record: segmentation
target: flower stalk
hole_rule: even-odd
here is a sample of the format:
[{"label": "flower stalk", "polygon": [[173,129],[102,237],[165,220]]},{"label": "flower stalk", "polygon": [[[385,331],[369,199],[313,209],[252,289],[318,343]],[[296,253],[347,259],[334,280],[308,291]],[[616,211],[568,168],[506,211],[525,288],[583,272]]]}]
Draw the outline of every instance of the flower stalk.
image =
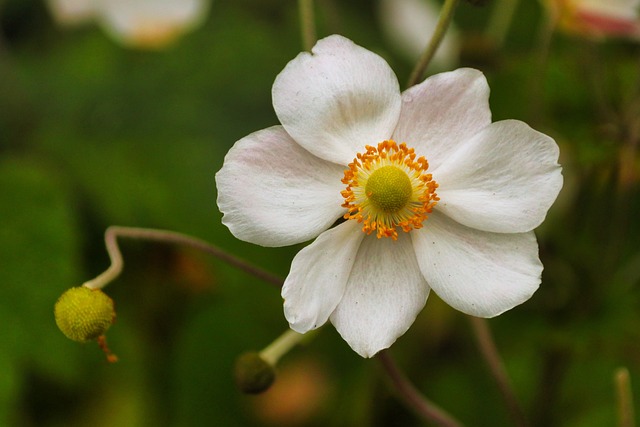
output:
[{"label": "flower stalk", "polygon": [[441,43],[452,20],[456,6],[459,2],[459,0],[446,0],[442,8],[436,28],[425,50],[419,59],[410,76],[407,86],[410,87],[415,85],[421,81],[427,68]]},{"label": "flower stalk", "polygon": [[272,366],[276,366],[281,357],[287,353],[296,345],[306,340],[315,331],[312,331],[306,334],[301,334],[290,329],[289,329],[259,353],[262,359],[263,359]]},{"label": "flower stalk", "polygon": [[496,47],[499,48],[503,45],[512,22],[514,14],[518,6],[519,0],[500,0],[493,6],[492,13],[486,32],[487,36],[494,42]]},{"label": "flower stalk", "polygon": [[423,396],[401,371],[392,357],[386,349],[376,355],[392,384],[402,401],[419,416],[426,421],[432,422],[441,427],[462,427],[462,424],[445,411]]},{"label": "flower stalk", "polygon": [[302,42],[304,50],[311,51],[317,40],[315,25],[315,21],[313,5],[313,0],[298,0],[300,21]]},{"label": "flower stalk", "polygon": [[110,226],[105,232],[105,243],[111,263],[108,269],[94,279],[87,281],[82,285],[90,289],[101,289],[121,274],[124,264],[121,252],[118,245],[118,238],[126,238],[140,240],[163,242],[191,247],[214,256],[222,261],[275,286],[281,287],[283,282],[281,278],[242,259],[228,253],[222,249],[203,240],[177,232],[154,229],[132,227]]},{"label": "flower stalk", "polygon": [[526,427],[529,425],[522,409],[511,386],[509,378],[491,333],[488,323],[486,319],[473,316],[469,316],[469,320],[471,324],[479,349],[497,385],[509,412],[511,418],[515,426],[522,427]]}]

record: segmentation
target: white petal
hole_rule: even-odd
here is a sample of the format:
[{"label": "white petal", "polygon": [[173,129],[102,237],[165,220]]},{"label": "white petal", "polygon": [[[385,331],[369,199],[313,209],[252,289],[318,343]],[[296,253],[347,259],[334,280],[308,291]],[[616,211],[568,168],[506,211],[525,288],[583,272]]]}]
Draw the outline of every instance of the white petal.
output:
[{"label": "white petal", "polygon": [[439,185],[437,192],[441,200],[435,208],[466,226],[494,232],[523,232],[532,230],[544,220],[547,211],[556,198],[562,186],[561,168],[558,162],[559,148],[553,139],[532,129],[523,122],[506,120],[492,124],[472,138],[458,145],[458,149],[438,168],[433,171],[433,176]]},{"label": "white petal", "polygon": [[324,159],[345,165],[353,161],[355,154],[364,150],[365,145],[374,145],[390,137],[399,117],[401,100],[398,81],[390,67],[382,58],[341,36],[334,35],[318,41],[311,53],[303,52],[291,61],[277,77],[272,88],[273,104],[278,118],[289,134],[307,150]]},{"label": "white petal", "polygon": [[509,234],[493,233],[485,232],[465,227],[442,215],[434,212],[427,220],[424,227],[411,233],[417,257],[422,273],[431,287],[437,295],[454,308],[468,314],[481,317],[493,317],[528,300],[537,289],[541,280],[542,265],[538,257],[538,246],[533,232]]},{"label": "white petal", "polygon": [[171,43],[179,36],[202,22],[208,9],[209,0],[106,0],[98,2],[102,25],[117,40],[129,46],[144,48],[161,48]]},{"label": "white petal", "polygon": [[580,0],[577,5],[577,9],[580,11],[607,16],[616,19],[634,20],[638,18],[640,1],[636,0]]},{"label": "white petal", "polygon": [[331,317],[331,321],[344,340],[359,354],[364,357],[371,357],[381,350],[389,347],[402,335],[406,332],[424,306],[429,292],[429,288],[419,269],[414,251],[407,233],[401,233],[397,241],[386,238],[378,239],[372,235],[365,238],[360,247],[342,299]]},{"label": "white petal", "polygon": [[47,3],[55,20],[60,24],[70,26],[85,23],[91,21],[94,17],[95,11],[94,0],[47,0]]},{"label": "white petal", "polygon": [[415,147],[417,155],[427,157],[431,170],[438,167],[457,147],[458,143],[469,138],[491,123],[491,114],[488,101],[489,95],[489,88],[483,73],[474,69],[465,68],[450,72],[438,74],[430,77],[420,84],[410,88],[402,93],[402,111],[398,125],[392,137],[398,142],[406,142],[409,147]]},{"label": "white petal", "polygon": [[223,167],[216,175],[219,209],[224,215],[222,221],[236,237],[242,240],[265,246],[283,246],[303,242],[317,236],[345,212],[341,205],[344,201],[340,193],[344,186],[341,182],[344,168],[315,157],[294,142],[281,126],[274,126],[254,133],[236,142],[226,156]]},{"label": "white petal", "polygon": [[300,251],[293,260],[290,272],[286,279],[282,289],[285,317],[289,321],[291,328],[300,333],[305,333],[312,329],[316,329],[325,323],[341,299],[361,242],[365,235],[361,230],[362,226],[355,221],[351,220],[323,233],[311,244]]}]

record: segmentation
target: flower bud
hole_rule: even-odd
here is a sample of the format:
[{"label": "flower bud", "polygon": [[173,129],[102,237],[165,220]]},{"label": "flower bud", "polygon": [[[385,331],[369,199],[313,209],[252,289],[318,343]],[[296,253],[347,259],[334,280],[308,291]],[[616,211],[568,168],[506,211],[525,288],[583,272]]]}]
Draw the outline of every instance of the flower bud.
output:
[{"label": "flower bud", "polygon": [[258,394],[268,390],[275,380],[275,371],[274,367],[262,358],[258,352],[248,352],[241,355],[236,359],[235,368],[235,378],[237,386],[243,393],[252,394]]},{"label": "flower bud", "polygon": [[57,326],[69,339],[80,342],[84,342],[95,339],[103,335],[115,320],[114,304],[111,298],[98,289],[92,289],[83,286],[72,288],[63,293],[57,301],[54,308],[54,313]]}]

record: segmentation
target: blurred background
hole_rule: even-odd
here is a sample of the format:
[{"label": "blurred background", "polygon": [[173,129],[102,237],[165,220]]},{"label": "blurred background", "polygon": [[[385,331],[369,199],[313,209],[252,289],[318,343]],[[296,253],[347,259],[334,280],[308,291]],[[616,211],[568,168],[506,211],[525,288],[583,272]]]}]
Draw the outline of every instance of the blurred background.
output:
[{"label": "blurred background", "polygon": [[[311,342],[290,352],[280,363],[276,385],[262,396],[245,396],[235,389],[232,372],[235,358],[245,350],[261,350],[287,328],[278,289],[193,250],[166,245],[122,240],[126,271],[104,290],[115,300],[118,318],[107,337],[120,362],[109,365],[96,343],[80,344],[67,340],[54,324],[53,305],[61,293],[100,274],[109,265],[102,238],[105,228],[113,224],[176,230],[203,238],[285,277],[297,247],[267,249],[237,241],[220,222],[214,178],[228,149],[242,136],[277,123],[271,104],[271,84],[281,69],[302,50],[296,2],[280,0],[218,0],[203,8],[185,31],[171,31],[171,37],[127,39],[102,14],[76,26],[56,14],[45,0],[0,0],[0,426],[409,426],[422,423],[396,399],[377,361],[359,358],[329,325]],[[531,300],[490,322],[518,397],[534,426],[610,426],[616,423],[615,368],[626,366],[640,391],[640,157],[640,44],[636,40],[554,31],[548,8],[535,1],[521,1],[511,19],[498,16],[514,0],[494,0],[483,6],[460,3],[448,55],[431,72],[465,66],[480,68],[489,79],[494,120],[517,118],[554,137],[560,146],[566,184],[538,234],[544,270],[542,286]],[[509,425],[508,413],[478,351],[467,319],[432,296],[413,327],[390,350],[422,392],[471,427]],[[385,57],[403,84],[407,80],[416,58],[378,1],[316,1],[318,36],[338,33]]]}]

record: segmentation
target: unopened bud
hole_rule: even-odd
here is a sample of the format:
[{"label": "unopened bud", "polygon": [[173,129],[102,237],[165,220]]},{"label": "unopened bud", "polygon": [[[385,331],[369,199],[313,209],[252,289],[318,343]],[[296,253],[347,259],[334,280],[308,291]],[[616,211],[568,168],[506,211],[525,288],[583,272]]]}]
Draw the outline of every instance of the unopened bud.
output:
[{"label": "unopened bud", "polygon": [[252,394],[258,394],[268,390],[275,380],[275,371],[274,367],[262,358],[258,352],[248,352],[241,355],[236,359],[235,368],[235,378],[237,386],[243,393]]},{"label": "unopened bud", "polygon": [[54,308],[54,313],[57,326],[69,339],[80,342],[96,339],[104,334],[115,320],[114,304],[111,298],[98,289],[92,289],[82,286],[72,288],[63,293],[57,301]]}]

